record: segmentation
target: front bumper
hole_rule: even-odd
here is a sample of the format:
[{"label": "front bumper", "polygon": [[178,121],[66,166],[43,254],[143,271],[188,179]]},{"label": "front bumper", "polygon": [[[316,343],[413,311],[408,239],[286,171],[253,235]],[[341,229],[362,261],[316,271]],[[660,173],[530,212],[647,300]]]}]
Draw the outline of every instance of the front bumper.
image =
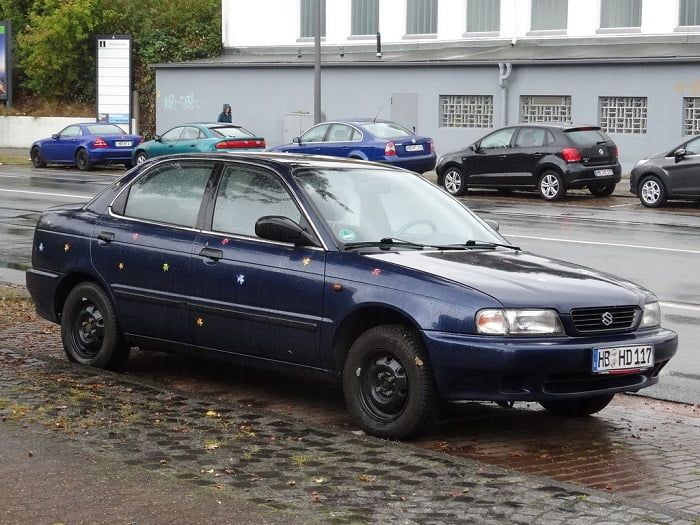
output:
[{"label": "front bumper", "polygon": [[[676,352],[678,342],[676,333],[665,328],[606,338],[540,338],[536,340],[523,338],[496,338],[439,332],[424,331],[423,335],[433,367],[439,394],[445,400],[535,401],[563,399],[637,390],[657,384],[660,371]],[[593,348],[650,344],[654,346],[655,362],[652,368],[626,374],[594,374],[591,369]]]}]

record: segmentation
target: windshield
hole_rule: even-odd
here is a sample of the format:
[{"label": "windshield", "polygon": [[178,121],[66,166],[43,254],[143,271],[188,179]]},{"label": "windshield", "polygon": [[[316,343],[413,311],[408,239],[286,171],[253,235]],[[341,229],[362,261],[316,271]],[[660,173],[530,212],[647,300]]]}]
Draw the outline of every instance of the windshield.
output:
[{"label": "windshield", "polygon": [[347,246],[358,243],[373,243],[387,238],[425,245],[463,245],[469,240],[498,243],[507,242],[459,202],[430,182],[415,174],[370,166],[369,167],[298,169],[293,176],[323,217],[339,244]]}]

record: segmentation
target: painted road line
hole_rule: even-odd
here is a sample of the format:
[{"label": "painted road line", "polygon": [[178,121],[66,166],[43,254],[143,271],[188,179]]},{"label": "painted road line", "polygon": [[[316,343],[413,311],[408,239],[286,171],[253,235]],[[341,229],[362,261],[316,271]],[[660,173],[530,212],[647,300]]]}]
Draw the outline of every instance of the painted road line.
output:
[{"label": "painted road line", "polygon": [[700,250],[695,250],[649,246],[612,243],[607,243],[596,241],[586,241],[567,239],[549,238],[543,237],[529,236],[510,234],[503,234],[509,238],[515,238],[535,240],[556,242],[591,245],[615,247],[662,251],[692,254],[700,254]]},{"label": "painted road line", "polygon": [[72,198],[76,198],[88,200],[95,195],[81,195],[69,194],[46,192],[35,191],[21,190],[16,190],[10,189],[0,188],[0,192],[16,193],[37,195],[48,196],[52,196]]}]

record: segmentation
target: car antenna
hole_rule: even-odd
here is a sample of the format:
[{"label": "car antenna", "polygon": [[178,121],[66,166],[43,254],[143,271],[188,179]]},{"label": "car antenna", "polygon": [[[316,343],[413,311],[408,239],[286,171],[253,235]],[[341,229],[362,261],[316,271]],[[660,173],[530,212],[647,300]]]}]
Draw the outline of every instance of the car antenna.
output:
[{"label": "car antenna", "polygon": [[383,109],[383,107],[382,105],[376,114],[373,120],[373,123],[376,123],[376,121],[379,115]]}]

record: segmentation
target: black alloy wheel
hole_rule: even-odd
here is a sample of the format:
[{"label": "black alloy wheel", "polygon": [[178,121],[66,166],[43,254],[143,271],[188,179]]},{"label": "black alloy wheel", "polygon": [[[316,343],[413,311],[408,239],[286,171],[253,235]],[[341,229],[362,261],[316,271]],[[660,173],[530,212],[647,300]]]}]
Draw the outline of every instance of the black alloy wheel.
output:
[{"label": "black alloy wheel", "polygon": [[35,168],[43,168],[47,166],[44,160],[43,155],[39,147],[33,147],[30,155],[32,163]]},{"label": "black alloy wheel", "polygon": [[82,148],[77,151],[75,159],[75,163],[79,170],[84,171],[88,170],[92,168],[92,163],[89,157],[88,152]]}]

